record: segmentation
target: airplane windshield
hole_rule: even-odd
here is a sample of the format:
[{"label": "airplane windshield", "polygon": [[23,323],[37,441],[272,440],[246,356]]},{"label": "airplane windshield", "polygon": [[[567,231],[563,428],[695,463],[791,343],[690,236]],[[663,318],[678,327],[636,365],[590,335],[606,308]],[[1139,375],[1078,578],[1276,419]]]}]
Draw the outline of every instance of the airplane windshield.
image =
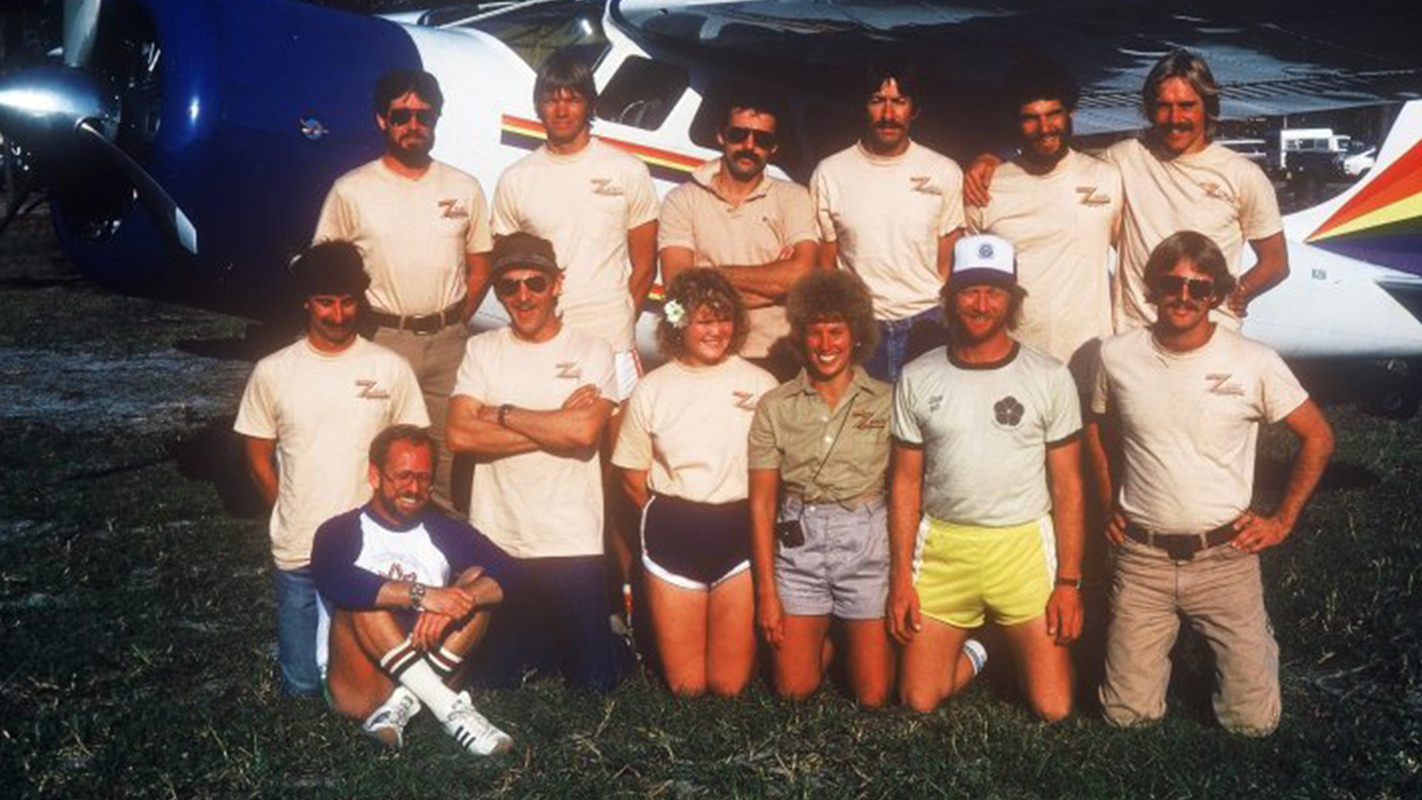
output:
[{"label": "airplane windshield", "polygon": [[462,27],[471,27],[498,37],[536,71],[553,52],[568,48],[595,67],[610,47],[603,30],[602,21],[603,4],[599,1],[581,0],[568,0],[564,2],[510,3],[485,3],[474,6],[457,6],[433,11],[425,16],[422,23],[432,26],[456,25]]}]

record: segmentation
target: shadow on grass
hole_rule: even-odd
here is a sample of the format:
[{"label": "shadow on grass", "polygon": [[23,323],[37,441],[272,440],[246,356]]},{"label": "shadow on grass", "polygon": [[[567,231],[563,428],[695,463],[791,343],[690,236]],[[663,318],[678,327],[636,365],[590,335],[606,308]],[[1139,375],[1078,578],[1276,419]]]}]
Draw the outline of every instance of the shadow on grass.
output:
[{"label": "shadow on grass", "polygon": [[182,436],[168,443],[167,453],[175,462],[181,475],[186,478],[213,485],[226,512],[236,517],[255,518],[264,516],[270,511],[247,473],[240,436],[232,430],[235,415],[227,415],[210,421],[200,429]]}]

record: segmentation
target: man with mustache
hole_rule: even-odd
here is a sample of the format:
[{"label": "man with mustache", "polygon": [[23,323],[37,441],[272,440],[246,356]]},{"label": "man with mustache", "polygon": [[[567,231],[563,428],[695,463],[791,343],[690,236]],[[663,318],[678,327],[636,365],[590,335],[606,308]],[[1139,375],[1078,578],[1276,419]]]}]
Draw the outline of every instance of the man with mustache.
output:
[{"label": "man with mustache", "polygon": [[1058,721],[1071,714],[1073,681],[1068,646],[1080,636],[1082,625],[1080,589],[1084,522],[1079,436],[1081,425],[1077,387],[1064,364],[1015,342],[1010,334],[1022,302],[1011,245],[997,236],[966,236],[957,243],[952,275],[943,288],[944,313],[950,327],[948,347],[929,352],[905,366],[894,393],[889,513],[890,575],[887,615],[890,632],[903,646],[899,688],[905,704],[917,711],[930,712],[968,680],[960,656],[970,633],[990,620],[999,626],[1017,664],[1028,706],[1044,721]]},{"label": "man with mustache", "polygon": [[[1180,230],[1197,230],[1218,243],[1236,280],[1234,292],[1214,310],[1214,319],[1237,330],[1251,300],[1286,279],[1289,270],[1281,217],[1273,187],[1260,168],[1243,156],[1211,141],[1220,113],[1220,91],[1209,68],[1201,58],[1183,49],[1163,56],[1150,71],[1141,93],[1142,109],[1151,126],[1143,138],[1123,140],[1105,151],[1104,158],[1119,168],[1123,179],[1125,203],[1114,289],[1114,327],[1117,332],[1151,323],[1155,317],[1142,276],[1149,255],[1156,244]],[[965,183],[967,203],[985,205],[997,158],[984,155],[973,164]],[[1258,261],[1248,272],[1242,268],[1243,245],[1247,240]]]},{"label": "man with mustache", "polygon": [[1079,95],[1075,79],[1062,64],[1034,58],[1015,67],[1004,82],[1004,108],[1012,117],[1018,142],[1017,156],[996,171],[991,202],[984,206],[967,206],[966,215],[970,231],[998,235],[1013,243],[1017,254],[1020,284],[1026,292],[1020,325],[1013,331],[1014,338],[1069,365],[1080,386],[1086,386],[1094,360],[1093,342],[1112,333],[1109,262],[1120,230],[1123,197],[1120,172],[1113,166],[1072,147],[1072,119]]},{"label": "man with mustache", "polygon": [[370,283],[357,248],[348,242],[325,242],[311,248],[292,265],[293,281],[302,297],[307,315],[306,333],[299,341],[260,360],[252,372],[233,427],[243,438],[249,473],[266,502],[273,507],[270,524],[272,544],[279,657],[283,690],[294,697],[319,695],[323,643],[318,643],[317,592],[309,565],[314,532],[323,521],[366,502],[372,489],[366,480],[366,448],[379,431],[394,423],[429,425],[416,377],[403,357],[356,335],[360,300]]},{"label": "man with mustache", "polygon": [[[1125,727],[1163,717],[1172,650],[1182,617],[1205,638],[1213,652],[1218,683],[1212,704],[1222,726],[1245,735],[1262,736],[1274,731],[1280,712],[1278,649],[1264,604],[1258,553],[1286,540],[1323,472],[1333,446],[1332,432],[1324,417],[1276,353],[1211,320],[1211,311],[1230,297],[1236,282],[1218,245],[1200,232],[1184,231],[1166,239],[1153,249],[1142,275],[1157,310],[1153,324],[1111,338],[1102,345],[1086,439],[1102,507],[1108,510],[1107,536],[1117,549],[1101,703],[1108,722]],[[1272,515],[1251,510],[1259,423],[1281,421],[1302,441],[1282,496]]]},{"label": "man with mustache", "polygon": [[880,347],[862,364],[872,377],[893,382],[904,362],[944,341],[937,296],[951,266],[953,246],[963,229],[962,173],[952,160],[910,139],[910,130],[920,111],[920,93],[916,72],[906,63],[882,62],[869,67],[861,96],[865,99],[865,127],[858,142],[820,162],[811,180],[810,191],[816,208],[821,245],[816,263],[822,268],[850,269],[860,276],[872,293],[881,335]]},{"label": "man with mustache", "polygon": [[446,508],[455,508],[450,486],[451,460],[442,438],[449,396],[467,335],[464,323],[475,311],[485,291],[491,238],[485,196],[476,178],[430,157],[444,100],[437,79],[427,72],[401,69],[384,73],[377,83],[374,100],[376,123],[384,137],[385,153],[342,176],[333,185],[322,208],[314,241],[341,240],[353,242],[360,250],[372,282],[366,297],[376,342],[403,355],[416,372],[432,421],[440,458],[434,499]]},{"label": "man with mustache", "polygon": [[368,480],[374,491],[369,503],[326,521],[316,532],[311,562],[325,612],[329,612],[330,654],[327,687],[332,706],[344,715],[364,720],[362,730],[384,745],[401,748],[406,724],[426,706],[463,748],[481,757],[509,750],[513,740],[476,710],[467,691],[455,692],[464,679],[465,658],[484,637],[492,608],[503,601],[517,573],[512,560],[478,531],[428,508],[435,470],[434,443],[427,429],[397,424],[381,431],[370,444]]},{"label": "man with mustache", "polygon": [[617,643],[608,624],[610,612],[603,542],[605,497],[597,448],[618,401],[613,353],[604,340],[566,325],[558,310],[565,272],[559,265],[551,242],[517,231],[497,240],[492,256],[492,286],[511,323],[471,338],[455,385],[447,438],[453,451],[473,453],[479,460],[473,476],[470,521],[519,562],[523,590],[512,597],[492,626],[483,675],[487,683],[502,687],[516,687],[530,669],[561,672],[572,686],[609,691],[620,678]]},{"label": "man with mustache", "polygon": [[690,181],[671,191],[663,202],[658,228],[662,281],[669,286],[678,273],[692,267],[714,267],[724,272],[748,309],[751,330],[740,355],[785,380],[797,369],[794,353],[782,339],[789,331],[784,304],[789,287],[813,267],[818,235],[808,191],[793,183],[764,175],[765,167],[778,150],[777,129],[781,112],[774,100],[746,89],[728,102],[726,122],[717,134],[723,157],[697,167]]}]

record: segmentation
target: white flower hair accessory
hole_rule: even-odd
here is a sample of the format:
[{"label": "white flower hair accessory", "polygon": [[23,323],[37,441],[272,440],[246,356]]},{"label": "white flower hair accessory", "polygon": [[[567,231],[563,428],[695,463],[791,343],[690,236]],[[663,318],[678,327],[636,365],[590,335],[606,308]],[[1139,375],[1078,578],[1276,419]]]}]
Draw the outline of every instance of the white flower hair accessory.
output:
[{"label": "white flower hair accessory", "polygon": [[675,328],[680,329],[685,327],[687,323],[687,316],[686,311],[682,305],[675,300],[668,300],[663,307],[665,319]]}]

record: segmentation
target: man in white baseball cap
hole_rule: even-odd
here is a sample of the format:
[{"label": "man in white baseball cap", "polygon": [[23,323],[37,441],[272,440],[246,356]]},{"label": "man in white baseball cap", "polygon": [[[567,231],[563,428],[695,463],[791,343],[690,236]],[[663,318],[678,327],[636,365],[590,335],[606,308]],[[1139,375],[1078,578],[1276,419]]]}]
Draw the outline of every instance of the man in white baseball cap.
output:
[{"label": "man in white baseball cap", "polygon": [[968,236],[956,242],[952,272],[941,293],[949,336],[949,345],[929,352],[906,365],[895,389],[889,523],[891,557],[888,609],[889,630],[904,647],[899,687],[905,705],[927,713],[968,682],[957,659],[971,632],[990,620],[1000,627],[1018,664],[1028,705],[1044,721],[1058,721],[1072,713],[1072,676],[1068,645],[1081,634],[1082,613],[1079,595],[1083,528],[1079,401],[1075,384],[1064,364],[1017,343],[1010,335],[1026,293],[1018,286],[1013,245],[998,236]]}]

